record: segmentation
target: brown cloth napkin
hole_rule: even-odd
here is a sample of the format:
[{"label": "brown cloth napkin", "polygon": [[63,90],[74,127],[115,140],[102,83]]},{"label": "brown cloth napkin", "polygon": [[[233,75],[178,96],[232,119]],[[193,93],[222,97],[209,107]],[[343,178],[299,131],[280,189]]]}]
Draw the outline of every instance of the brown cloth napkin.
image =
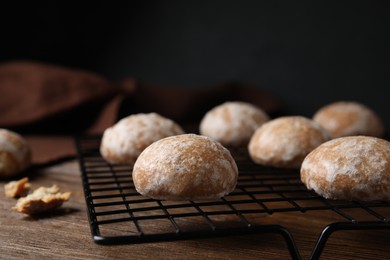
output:
[{"label": "brown cloth napkin", "polygon": [[186,89],[181,87],[152,85],[130,79],[125,80],[119,83],[112,82],[102,76],[86,71],[30,61],[13,61],[0,64],[0,127],[10,129],[20,133],[27,139],[32,149],[34,164],[48,164],[66,158],[72,158],[76,154],[73,136],[85,134],[102,134],[105,129],[115,123],[121,118],[134,113],[156,112],[179,123],[188,131],[197,131],[197,124],[205,113],[214,106],[226,101],[240,100],[252,103],[262,108],[271,115],[281,110],[281,104],[279,100],[256,87],[235,83],[226,83],[215,86]]}]

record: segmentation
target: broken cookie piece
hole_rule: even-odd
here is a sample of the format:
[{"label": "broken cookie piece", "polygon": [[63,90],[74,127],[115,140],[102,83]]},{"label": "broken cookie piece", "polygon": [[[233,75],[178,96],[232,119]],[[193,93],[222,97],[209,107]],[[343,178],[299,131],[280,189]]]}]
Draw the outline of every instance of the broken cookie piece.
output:
[{"label": "broken cookie piece", "polygon": [[66,201],[68,200],[71,194],[70,192],[61,193],[59,188],[56,184],[51,187],[41,187],[37,189],[32,193],[25,197],[18,199],[17,203],[12,209],[16,211],[30,215],[46,212],[59,207]]},{"label": "broken cookie piece", "polygon": [[7,197],[12,198],[18,198],[27,195],[30,189],[30,184],[27,182],[30,180],[26,177],[19,180],[10,182],[4,186],[5,194]]}]

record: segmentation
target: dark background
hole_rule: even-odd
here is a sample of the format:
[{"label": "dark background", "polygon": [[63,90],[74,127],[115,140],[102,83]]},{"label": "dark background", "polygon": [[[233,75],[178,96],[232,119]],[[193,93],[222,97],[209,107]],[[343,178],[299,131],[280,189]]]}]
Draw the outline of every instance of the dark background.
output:
[{"label": "dark background", "polygon": [[320,107],[330,102],[341,100],[355,100],[366,104],[378,113],[389,128],[390,124],[389,101],[389,36],[389,9],[384,1],[227,1],[90,1],[33,1],[29,2],[15,1],[10,4],[3,1],[0,5],[0,62],[18,59],[37,60],[75,68],[86,69],[103,75],[116,82],[130,76],[154,84],[166,84],[191,88],[205,87],[232,80],[259,86],[282,100],[288,113],[310,116]]}]

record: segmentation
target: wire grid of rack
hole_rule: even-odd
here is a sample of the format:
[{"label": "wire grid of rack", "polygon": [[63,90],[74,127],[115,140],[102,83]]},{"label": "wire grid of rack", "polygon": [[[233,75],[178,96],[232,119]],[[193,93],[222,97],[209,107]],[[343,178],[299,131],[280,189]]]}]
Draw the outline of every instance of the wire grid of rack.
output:
[{"label": "wire grid of rack", "polygon": [[[331,223],[324,228],[311,255],[311,259],[318,259],[329,237],[334,232],[339,230],[390,229],[389,215],[390,202],[382,201],[364,203],[360,202],[336,201],[327,200],[306,189],[301,181],[297,170],[288,170],[265,167],[252,163],[245,147],[229,149],[237,163],[239,170],[239,177],[236,189],[229,195],[217,200],[207,201],[161,201],[147,198],[137,193],[132,182],[131,173],[131,167],[122,165],[112,165],[108,163],[99,154],[100,138],[95,136],[76,138],[76,144],[92,236],[95,242],[101,244],[118,244],[163,241],[216,236],[222,236],[255,233],[276,233],[282,235],[286,242],[288,250],[294,259],[299,259],[300,255],[290,232],[285,228],[277,223],[273,224],[260,224],[257,220],[274,213],[285,212],[331,211],[340,216],[340,221]],[[356,209],[370,216],[369,220],[365,219],[357,219],[347,209]],[[384,214],[379,209],[386,209]]]}]

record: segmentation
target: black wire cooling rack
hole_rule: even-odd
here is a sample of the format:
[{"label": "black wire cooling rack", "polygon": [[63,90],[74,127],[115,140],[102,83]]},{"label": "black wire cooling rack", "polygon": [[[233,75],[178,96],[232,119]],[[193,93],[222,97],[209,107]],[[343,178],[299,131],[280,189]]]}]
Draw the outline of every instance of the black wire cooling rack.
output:
[{"label": "black wire cooling rack", "polygon": [[[254,233],[274,233],[282,235],[286,242],[288,250],[294,259],[300,259],[300,255],[290,232],[285,228],[277,223],[273,224],[260,224],[257,220],[274,213],[285,212],[331,211],[340,217],[340,221],[331,223],[325,227],[319,237],[310,259],[318,259],[321,254],[330,235],[334,232],[340,230],[390,229],[389,215],[390,202],[381,201],[368,203],[356,202],[334,201],[327,200],[306,189],[300,180],[298,171],[269,168],[254,164],[250,159],[245,148],[235,148],[230,150],[237,163],[239,170],[239,177],[236,189],[230,194],[219,200],[205,201],[160,201],[147,198],[136,192],[131,177],[131,170],[130,166],[110,165],[99,155],[100,137],[82,137],[76,139],[76,143],[92,236],[95,242],[102,244],[119,244],[177,240],[193,238],[234,235]],[[361,211],[370,216],[369,220],[356,218],[348,209]]]}]

